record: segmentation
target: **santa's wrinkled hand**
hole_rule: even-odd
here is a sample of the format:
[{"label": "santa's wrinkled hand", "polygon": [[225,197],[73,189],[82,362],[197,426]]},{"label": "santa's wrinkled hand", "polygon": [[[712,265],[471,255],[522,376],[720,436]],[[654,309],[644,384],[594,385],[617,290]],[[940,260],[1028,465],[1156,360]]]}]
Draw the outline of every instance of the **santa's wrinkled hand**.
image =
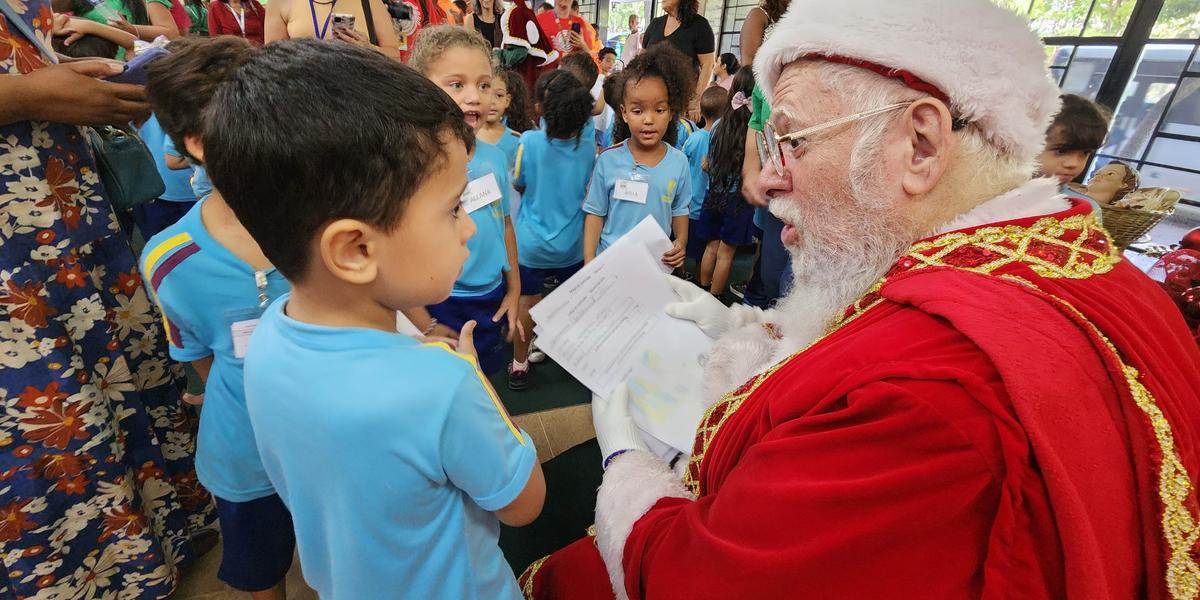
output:
[{"label": "santa's wrinkled hand", "polygon": [[669,283],[681,300],[666,307],[667,314],[672,317],[695,322],[706,335],[714,340],[719,338],[727,332],[737,326],[737,319],[733,311],[724,305],[710,293],[691,283],[670,275],[666,275]]},{"label": "santa's wrinkled hand", "polygon": [[647,450],[640,433],[629,412],[629,394],[627,385],[623,383],[615,388],[609,399],[604,399],[593,393],[592,408],[593,422],[605,467],[615,458],[621,454],[633,450]]}]

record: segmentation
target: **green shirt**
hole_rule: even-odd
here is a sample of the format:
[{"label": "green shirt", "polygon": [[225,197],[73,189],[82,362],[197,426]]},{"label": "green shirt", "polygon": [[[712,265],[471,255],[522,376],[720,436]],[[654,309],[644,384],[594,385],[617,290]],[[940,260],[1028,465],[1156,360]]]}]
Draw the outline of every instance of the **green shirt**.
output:
[{"label": "green shirt", "polygon": [[756,85],[752,95],[752,114],[747,126],[751,129],[762,131],[771,114],[771,110],[763,95],[762,88]]},{"label": "green shirt", "polygon": [[[130,23],[138,25],[145,25],[149,23],[134,23],[131,13],[121,0],[102,0],[91,10],[83,14],[77,16],[107,25],[110,19],[123,18]],[[171,0],[145,0],[149,2],[156,2],[166,7],[171,10]]]},{"label": "green shirt", "polygon": [[184,7],[191,20],[191,25],[189,33],[193,35],[208,36],[207,8],[201,5],[195,5],[185,2]]}]

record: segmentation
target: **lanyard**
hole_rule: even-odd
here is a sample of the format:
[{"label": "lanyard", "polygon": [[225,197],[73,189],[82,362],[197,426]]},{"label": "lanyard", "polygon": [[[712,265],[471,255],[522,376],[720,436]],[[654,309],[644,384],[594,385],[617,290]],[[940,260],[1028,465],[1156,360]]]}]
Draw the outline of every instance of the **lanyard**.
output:
[{"label": "lanyard", "polygon": [[243,37],[245,36],[245,7],[233,13],[234,18],[238,25]]},{"label": "lanyard", "polygon": [[323,40],[327,32],[333,16],[333,2],[330,3],[330,11],[326,17],[323,27],[319,27],[317,21],[316,8],[316,4],[314,0],[309,0],[310,10],[312,18],[314,33],[318,39]]}]

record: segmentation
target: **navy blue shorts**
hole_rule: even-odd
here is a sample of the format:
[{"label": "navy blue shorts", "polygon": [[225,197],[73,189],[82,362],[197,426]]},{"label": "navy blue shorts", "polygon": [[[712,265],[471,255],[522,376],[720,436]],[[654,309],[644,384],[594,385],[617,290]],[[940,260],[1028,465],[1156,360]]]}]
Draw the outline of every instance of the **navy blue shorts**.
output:
[{"label": "navy blue shorts", "polygon": [[564,282],[584,267],[582,260],[579,263],[567,267],[555,268],[537,268],[520,265],[519,270],[522,295],[529,296],[547,294],[552,290],[554,286],[548,286],[548,280],[553,279],[558,284]]},{"label": "navy blue shorts", "polygon": [[687,245],[685,251],[686,257],[693,260],[698,264],[702,261],[705,248],[710,239],[703,235],[702,227],[699,219],[689,219],[689,229]]},{"label": "navy blue shorts", "polygon": [[719,212],[712,211],[706,208],[702,210],[698,228],[700,238],[708,240],[719,240],[731,246],[745,246],[754,244],[756,228],[753,222],[754,210],[748,205],[743,202],[731,203],[726,210]]},{"label": "navy blue shorts", "polygon": [[234,502],[215,497],[221,532],[223,554],[217,577],[238,591],[253,592],[268,590],[283,580],[291,566],[295,547],[295,537],[291,515],[277,494],[245,502]]},{"label": "navy blue shorts", "polygon": [[489,375],[504,366],[506,346],[504,329],[507,325],[507,319],[502,317],[499,321],[493,323],[492,318],[499,309],[505,295],[507,286],[503,282],[494,290],[484,295],[471,297],[451,297],[439,304],[428,306],[427,310],[438,322],[458,331],[465,323],[472,320],[477,322],[474,334],[474,342],[481,370]]}]

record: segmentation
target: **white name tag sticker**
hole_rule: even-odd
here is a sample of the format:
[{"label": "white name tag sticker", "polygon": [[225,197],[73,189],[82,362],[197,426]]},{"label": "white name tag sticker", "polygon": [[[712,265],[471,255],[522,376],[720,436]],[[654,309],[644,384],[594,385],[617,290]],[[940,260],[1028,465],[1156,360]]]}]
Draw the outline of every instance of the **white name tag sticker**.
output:
[{"label": "white name tag sticker", "polygon": [[231,335],[233,343],[234,357],[240,359],[245,358],[249,342],[252,334],[259,322],[259,318],[234,322],[231,326]]},{"label": "white name tag sticker", "polygon": [[472,213],[501,199],[502,195],[494,172],[470,181],[461,198],[462,206],[468,213]]},{"label": "white name tag sticker", "polygon": [[643,204],[647,202],[649,187],[648,182],[626,180],[622,179],[616,182],[614,193],[614,198],[618,200],[627,201]]}]

